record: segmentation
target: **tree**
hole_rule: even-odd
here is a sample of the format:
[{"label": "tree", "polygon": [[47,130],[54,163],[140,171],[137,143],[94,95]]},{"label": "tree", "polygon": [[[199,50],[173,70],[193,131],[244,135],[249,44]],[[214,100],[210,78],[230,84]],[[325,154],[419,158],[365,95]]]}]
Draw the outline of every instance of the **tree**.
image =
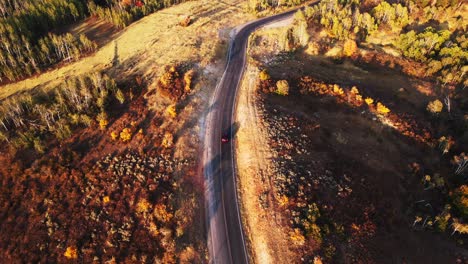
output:
[{"label": "tree", "polygon": [[463,217],[466,219],[468,216],[468,185],[463,185],[461,186],[455,190],[452,196],[453,202],[455,206]]},{"label": "tree", "polygon": [[353,55],[356,51],[357,49],[357,45],[355,41],[351,39],[347,39],[344,43],[343,48],[343,52],[345,56],[349,57]]}]

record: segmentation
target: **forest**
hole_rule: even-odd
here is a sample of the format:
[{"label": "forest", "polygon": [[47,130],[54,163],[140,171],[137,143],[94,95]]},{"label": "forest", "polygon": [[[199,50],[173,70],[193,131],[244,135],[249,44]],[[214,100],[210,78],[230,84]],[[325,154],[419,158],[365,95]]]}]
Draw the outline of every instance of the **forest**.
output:
[{"label": "forest", "polygon": [[33,94],[17,95],[4,100],[0,105],[0,140],[6,142],[15,150],[33,148],[39,155],[46,151],[44,142],[48,142],[52,139],[63,140],[68,138],[72,133],[73,129],[81,126],[88,127],[95,123],[99,124],[100,128],[105,128],[108,123],[107,106],[112,99],[123,103],[125,98],[121,90],[117,88],[115,81],[106,76],[99,73],[95,73],[85,76],[80,76],[70,79],[50,92],[43,90]]},{"label": "forest", "polygon": [[54,33],[66,26],[79,21],[90,16],[96,16],[108,21],[120,28],[124,28],[134,21],[163,8],[183,2],[178,0],[149,0],[144,2],[131,0],[117,1],[119,0],[97,1],[73,0],[52,0],[48,1],[42,0],[38,1],[30,0],[21,1],[15,0],[0,0],[0,59],[0,83],[15,81],[38,73],[58,63],[74,61],[83,56],[96,50],[96,44],[84,35],[76,36],[67,33],[59,34]]}]

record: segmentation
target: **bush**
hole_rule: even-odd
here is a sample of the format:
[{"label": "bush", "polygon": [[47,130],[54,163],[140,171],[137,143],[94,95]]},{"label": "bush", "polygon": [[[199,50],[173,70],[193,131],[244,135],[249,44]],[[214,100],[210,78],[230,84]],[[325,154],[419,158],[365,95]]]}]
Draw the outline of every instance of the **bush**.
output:
[{"label": "bush", "polygon": [[113,132],[112,131],[110,135],[112,140],[116,140],[118,138],[118,134],[114,131]]},{"label": "bush", "polygon": [[77,248],[73,246],[69,247],[67,247],[66,252],[65,250],[64,256],[69,259],[77,259],[78,257]]},{"label": "bush", "polygon": [[173,146],[173,140],[174,142],[173,136],[170,132],[166,132],[164,135],[162,143],[162,146],[165,148],[169,148]]},{"label": "bush", "polygon": [[277,90],[276,92],[277,94],[285,96],[289,94],[289,85],[287,81],[285,80],[281,80],[276,83]]},{"label": "bush", "polygon": [[176,109],[175,104],[170,105],[166,110],[166,113],[172,118],[173,118],[177,117],[177,113]]},{"label": "bush", "polygon": [[293,242],[298,245],[304,245],[305,241],[305,237],[303,236],[298,228],[295,228],[293,232],[290,232],[290,237]]},{"label": "bush", "polygon": [[377,104],[377,112],[380,114],[386,115],[387,114],[390,112],[390,109],[386,107],[386,106],[379,102]]},{"label": "bush", "polygon": [[431,112],[433,114],[437,114],[441,112],[443,108],[443,105],[441,101],[437,99],[437,100],[432,101],[428,103],[427,107],[427,111]]},{"label": "bush", "polygon": [[97,117],[97,121],[99,122],[100,129],[103,130],[107,127],[108,123],[108,118],[106,113],[105,112],[101,112]]},{"label": "bush", "polygon": [[125,96],[123,92],[119,89],[117,89],[117,91],[115,95],[116,99],[121,103],[119,104],[123,104],[125,101]]},{"label": "bush", "polygon": [[357,50],[357,45],[355,41],[351,39],[347,39],[344,43],[343,50],[343,54],[347,57],[349,57],[353,55]]},{"label": "bush", "polygon": [[184,87],[185,91],[186,92],[190,92],[192,87],[192,82],[195,75],[195,71],[192,69],[188,71],[184,74],[185,89]]},{"label": "bush", "polygon": [[259,79],[262,81],[266,81],[271,79],[271,77],[266,70],[267,69],[262,69],[264,70],[260,71],[259,75]]},{"label": "bush", "polygon": [[129,128],[124,128],[120,134],[120,139],[124,142],[130,141],[130,140],[132,136],[131,129]]},{"label": "bush", "polygon": [[192,80],[194,73],[189,71],[183,76],[176,65],[165,66],[165,71],[158,81],[158,87],[161,94],[169,98],[174,101],[178,101],[184,96],[186,92],[190,91],[190,87],[192,83]]}]

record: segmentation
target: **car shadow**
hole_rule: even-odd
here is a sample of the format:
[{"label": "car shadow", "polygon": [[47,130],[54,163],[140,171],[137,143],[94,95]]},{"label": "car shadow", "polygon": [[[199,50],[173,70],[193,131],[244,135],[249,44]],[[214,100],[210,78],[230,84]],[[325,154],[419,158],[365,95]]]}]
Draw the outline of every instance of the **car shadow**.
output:
[{"label": "car shadow", "polygon": [[240,127],[240,123],[238,122],[233,122],[228,128],[223,131],[223,135],[227,136],[228,139],[231,140],[233,139],[239,130]]}]

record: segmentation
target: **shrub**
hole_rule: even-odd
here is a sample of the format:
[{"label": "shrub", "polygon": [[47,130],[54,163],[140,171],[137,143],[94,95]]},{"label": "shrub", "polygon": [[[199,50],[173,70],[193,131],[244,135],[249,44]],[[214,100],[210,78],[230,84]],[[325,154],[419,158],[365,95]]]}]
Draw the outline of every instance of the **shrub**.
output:
[{"label": "shrub", "polygon": [[176,109],[175,104],[170,105],[166,110],[166,113],[172,118],[173,118],[177,117],[177,113]]},{"label": "shrub", "polygon": [[293,232],[290,232],[290,237],[293,242],[298,245],[304,245],[305,241],[305,237],[303,236],[298,228],[295,228]]},{"label": "shrub", "polygon": [[347,39],[344,43],[343,50],[343,54],[347,57],[349,57],[353,55],[357,50],[357,45],[355,41],[351,39]]},{"label": "shrub", "polygon": [[132,136],[131,129],[129,128],[124,128],[120,134],[120,139],[124,142],[130,141],[130,140]]},{"label": "shrub", "polygon": [[106,113],[104,112],[100,112],[102,113],[99,113],[97,117],[97,121],[99,122],[100,129],[103,130],[107,127],[108,123],[108,118]]},{"label": "shrub", "polygon": [[192,84],[193,79],[195,75],[195,71],[192,69],[188,71],[184,74],[184,79],[185,85],[184,90],[185,88],[185,92],[190,92]]},{"label": "shrub", "polygon": [[276,92],[277,94],[285,96],[289,94],[289,85],[287,81],[285,80],[281,80],[276,83],[277,90]]},{"label": "shrub", "polygon": [[164,135],[162,143],[162,146],[165,148],[169,148],[173,146],[173,136],[170,132],[166,132]]},{"label": "shrub", "polygon": [[356,86],[354,86],[352,87],[350,92],[353,94],[358,95],[359,93],[359,91]]},{"label": "shrub", "polygon": [[260,71],[259,75],[259,79],[262,81],[266,81],[271,79],[271,77],[266,70],[267,69],[262,69],[264,70]]},{"label": "shrub", "polygon": [[187,16],[183,18],[179,23],[180,26],[185,27],[189,26],[192,22],[192,20],[191,16]]},{"label": "shrub", "polygon": [[65,250],[64,256],[69,259],[77,259],[78,255],[76,247],[72,246],[71,247],[67,247],[66,252]]},{"label": "shrub", "polygon": [[344,95],[344,91],[339,85],[335,84],[333,86],[333,93],[339,96]]},{"label": "shrub", "polygon": [[110,135],[112,140],[116,140],[118,138],[118,134],[114,131],[113,132],[112,131]]},{"label": "shrub", "polygon": [[433,114],[437,114],[441,112],[443,108],[443,105],[441,101],[437,99],[437,100],[432,101],[428,103],[427,107],[427,111],[431,112]]},{"label": "shrub", "polygon": [[374,100],[371,98],[367,97],[365,100],[366,104],[370,106],[373,104]]},{"label": "shrub", "polygon": [[450,211],[451,207],[450,205],[446,205],[443,212],[435,217],[436,221],[436,226],[439,231],[444,232],[445,232],[448,225],[448,223],[451,217]]},{"label": "shrub", "polygon": [[380,114],[386,115],[387,114],[390,112],[390,109],[386,107],[386,106],[379,102],[377,104],[377,112]]},{"label": "shrub", "polygon": [[173,214],[169,212],[168,211],[166,205],[162,204],[157,204],[154,211],[156,218],[162,222],[166,223],[170,221],[173,217]]},{"label": "shrub", "polygon": [[119,104],[123,104],[125,101],[125,96],[123,92],[119,89],[117,89],[117,91],[115,95],[116,99],[121,103]]},{"label": "shrub", "polygon": [[35,138],[37,139],[34,139],[33,143],[34,149],[35,149],[37,153],[41,154],[45,153],[45,149],[44,145],[43,145],[41,140],[39,138]]}]

